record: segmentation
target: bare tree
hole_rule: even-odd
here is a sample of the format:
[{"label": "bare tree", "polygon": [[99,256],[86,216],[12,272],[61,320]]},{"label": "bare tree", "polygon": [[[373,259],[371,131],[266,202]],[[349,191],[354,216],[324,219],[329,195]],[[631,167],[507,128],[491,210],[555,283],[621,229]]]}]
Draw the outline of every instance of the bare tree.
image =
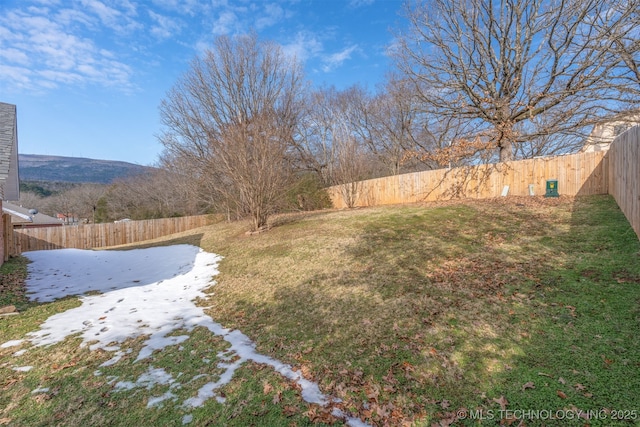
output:
[{"label": "bare tree", "polygon": [[28,191],[21,191],[19,200],[18,204],[23,207],[29,209],[33,209],[42,210],[44,205],[44,198],[32,192]]},{"label": "bare tree", "polygon": [[367,125],[370,130],[372,151],[377,154],[393,174],[400,173],[401,169],[410,171],[460,166],[486,160],[486,144],[477,138],[470,140],[465,137],[473,133],[473,124],[466,123],[456,116],[444,116],[435,114],[423,105],[413,89],[413,84],[409,79],[390,74],[385,85],[368,106],[369,119]]},{"label": "bare tree", "polygon": [[[369,156],[369,169],[370,175],[395,175],[399,173],[403,162],[405,147],[411,145],[412,136],[410,128],[413,124],[415,110],[411,108],[411,97],[407,98],[400,93],[398,82],[392,81],[377,94],[372,95],[363,87],[355,85],[337,94],[331,107],[333,116],[340,119],[332,122],[339,124],[340,129],[338,133],[344,141],[337,141],[341,147],[345,147],[360,143],[362,147],[357,150],[363,155],[368,152],[374,156]],[[355,152],[351,148],[347,152]]]},{"label": "bare tree", "polygon": [[396,175],[401,172],[401,168],[409,163],[406,153],[414,150],[417,143],[415,136],[420,132],[419,117],[419,111],[414,104],[416,98],[409,92],[407,83],[401,79],[390,76],[384,88],[366,104],[361,107],[362,113],[362,123],[358,128],[366,131],[365,140],[371,150],[387,168],[392,175]]},{"label": "bare tree", "polygon": [[596,16],[592,23],[598,32],[603,35],[602,39],[593,41],[592,49],[612,51],[618,61],[614,75],[619,86],[624,100],[629,103],[629,111],[622,112],[620,119],[627,119],[631,116],[638,116],[638,102],[640,98],[640,0],[629,0],[612,4],[606,15]]},{"label": "bare tree", "polygon": [[381,175],[378,170],[379,162],[372,153],[367,140],[370,136],[368,130],[364,127],[368,114],[366,110],[369,100],[368,96],[362,88],[355,86],[339,92],[333,87],[323,88],[310,94],[303,119],[300,124],[295,146],[300,165],[317,173],[324,185],[341,185],[341,194],[347,206],[353,207],[360,196],[360,186],[359,181]]},{"label": "bare tree", "polygon": [[267,42],[260,42],[255,34],[235,38],[219,37],[212,48],[193,61],[189,70],[176,84],[162,103],[160,109],[165,131],[160,138],[167,154],[188,163],[216,194],[215,200],[220,203],[219,209],[233,210],[252,217],[252,230],[263,228],[287,187],[291,171],[290,154],[295,129],[300,113],[300,97],[303,89],[301,67],[295,59],[287,57],[277,45]]},{"label": "bare tree", "polygon": [[340,193],[346,206],[349,208],[355,207],[361,196],[361,191],[363,187],[363,180],[369,177],[371,168],[371,160],[366,154],[365,147],[354,138],[343,138],[333,143],[336,145],[336,161],[334,169],[334,183],[340,185]]},{"label": "bare tree", "polygon": [[83,184],[70,189],[60,196],[66,198],[73,213],[80,219],[87,222],[96,223],[96,212],[99,201],[105,196],[108,186],[101,184]]},{"label": "bare tree", "polygon": [[[465,140],[482,140],[488,148],[497,148],[500,161],[512,160],[516,155],[525,156],[571,151],[582,140],[574,136],[588,131],[592,125],[615,109],[619,94],[610,82],[616,61],[611,49],[593,49],[594,41],[603,42],[603,35],[591,23],[604,18],[613,4],[613,0],[420,0],[415,3],[407,3],[406,10],[411,29],[400,37],[395,55],[399,69],[413,82],[413,90],[430,113],[442,117],[454,117],[472,124],[473,133],[466,136]],[[611,19],[627,19],[621,15],[614,15]]]},{"label": "bare tree", "polygon": [[[391,174],[398,174],[402,171],[413,171],[459,165],[475,157],[476,152],[470,149],[470,144],[464,144],[461,135],[464,127],[459,119],[453,116],[441,116],[432,114],[422,106],[419,97],[414,94],[412,81],[389,73],[386,83],[376,95],[365,102],[361,102],[360,123],[354,123],[354,129],[361,135],[369,148],[386,167]],[[360,96],[355,99],[367,99]]]},{"label": "bare tree", "polygon": [[141,219],[164,218],[188,215],[194,215],[202,213],[194,205],[190,194],[184,191],[182,180],[182,176],[174,173],[170,170],[162,168],[155,168],[145,174],[121,180],[112,185],[106,197],[109,217],[114,220],[118,219],[129,218],[137,220]]},{"label": "bare tree", "polygon": [[190,162],[188,158],[180,158],[164,153],[161,157],[160,163],[157,168],[164,175],[163,179],[171,189],[173,199],[182,205],[182,211],[187,215],[196,215],[213,212],[217,202],[212,197],[215,193],[214,189],[207,188],[208,177],[204,178],[198,175],[198,170],[190,166]]},{"label": "bare tree", "polygon": [[342,94],[334,87],[325,87],[307,94],[304,113],[299,124],[295,147],[299,168],[314,171],[319,177],[324,186],[329,186],[335,184],[335,175],[334,171],[337,160],[337,148],[334,142],[334,138],[344,124],[343,118],[338,112],[339,99]]},{"label": "bare tree", "polygon": [[72,190],[68,190],[64,192],[47,198],[45,200],[43,212],[55,217],[59,215],[63,215],[64,221],[66,223],[74,223],[79,219],[76,211],[77,207],[76,201],[72,197],[68,197],[67,193]]}]

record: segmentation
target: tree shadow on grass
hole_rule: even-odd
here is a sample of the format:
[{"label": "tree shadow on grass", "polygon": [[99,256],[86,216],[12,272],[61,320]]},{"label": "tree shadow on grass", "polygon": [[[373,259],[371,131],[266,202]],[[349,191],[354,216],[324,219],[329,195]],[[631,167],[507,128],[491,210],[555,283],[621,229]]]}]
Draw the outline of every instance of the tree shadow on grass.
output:
[{"label": "tree shadow on grass", "polygon": [[[586,196],[576,198],[571,215],[569,231],[555,236],[556,255],[553,263],[548,270],[539,274],[539,288],[533,294],[527,310],[532,317],[528,330],[528,338],[521,344],[522,354],[513,359],[513,369],[498,375],[496,387],[487,393],[491,398],[505,397],[511,410],[547,411],[551,414],[565,417],[566,425],[628,425],[640,416],[627,412],[627,420],[615,420],[616,411],[637,411],[639,403],[637,392],[640,388],[640,265],[638,257],[640,245],[636,236],[611,196]],[[539,415],[532,419],[521,414],[515,417],[529,425],[544,425],[550,423]]]},{"label": "tree shadow on grass", "polygon": [[552,217],[532,208],[512,202],[499,200],[473,205],[457,205],[419,210],[411,214],[390,212],[363,226],[354,242],[343,249],[331,270],[306,277],[294,285],[278,288],[271,302],[238,304],[237,310],[251,314],[261,326],[259,343],[294,364],[311,365],[311,373],[329,393],[343,399],[363,418],[375,423],[397,425],[401,420],[444,419],[456,408],[492,402],[479,397],[483,391],[490,390],[526,351],[527,342],[521,334],[527,328],[531,295],[537,284],[537,277],[555,246],[550,236],[558,226]]}]

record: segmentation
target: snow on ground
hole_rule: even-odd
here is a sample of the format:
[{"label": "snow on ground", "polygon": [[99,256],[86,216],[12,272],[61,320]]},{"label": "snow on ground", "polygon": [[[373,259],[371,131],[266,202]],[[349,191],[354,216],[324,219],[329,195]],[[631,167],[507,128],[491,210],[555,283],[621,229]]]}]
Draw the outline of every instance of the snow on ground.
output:
[{"label": "snow on ground", "polygon": [[[8,341],[0,346],[4,348],[29,343],[36,346],[46,346],[58,343],[77,333],[91,350],[101,349],[112,353],[113,357],[102,366],[115,365],[124,354],[120,345],[129,338],[146,337],[136,361],[149,358],[154,351],[173,345],[178,345],[188,339],[189,335],[170,335],[178,330],[191,331],[199,325],[226,340],[231,347],[218,355],[218,366],[223,372],[218,380],[203,385],[196,395],[181,403],[186,408],[201,406],[209,399],[225,400],[215,392],[230,381],[236,369],[248,360],[268,365],[285,377],[299,384],[305,401],[325,406],[333,400],[321,392],[317,384],[305,379],[289,365],[256,352],[254,343],[238,330],[228,330],[217,323],[195,304],[196,298],[205,297],[203,290],[214,284],[213,277],[218,274],[217,266],[222,258],[189,244],[124,251],[93,251],[73,249],[28,252],[23,255],[30,259],[27,287],[31,299],[46,302],[71,295],[80,295],[81,306],[52,316],[43,323],[38,331],[29,333],[25,339]],[[170,391],[180,387],[177,377],[183,378],[179,372],[176,376],[161,369],[150,367],[135,381],[120,381],[116,378],[110,378],[117,390],[128,390],[136,388],[152,389],[155,384],[169,385],[169,390],[161,396],[151,396],[148,407],[178,398]],[[334,415],[345,420],[350,426],[365,426],[361,420],[345,416],[340,410],[334,410]],[[23,349],[13,354],[18,357],[25,353]],[[182,421],[188,423],[193,418],[186,416]],[[15,367],[16,370],[26,370],[31,367]],[[87,295],[91,290],[99,293]]]}]

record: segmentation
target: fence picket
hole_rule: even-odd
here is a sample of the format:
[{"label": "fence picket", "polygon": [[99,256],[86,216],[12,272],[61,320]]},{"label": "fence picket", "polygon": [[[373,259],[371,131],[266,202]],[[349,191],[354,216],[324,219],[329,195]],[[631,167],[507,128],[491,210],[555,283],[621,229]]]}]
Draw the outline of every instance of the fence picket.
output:
[{"label": "fence picket", "polygon": [[213,217],[209,215],[201,215],[199,216],[113,223],[62,226],[54,227],[13,229],[13,242],[9,249],[11,255],[16,255],[27,251],[69,248],[87,249],[120,245],[148,240],[208,225],[213,223]]},{"label": "fence picket", "polygon": [[[605,152],[592,152],[546,158],[539,158],[498,164],[426,171],[367,180],[360,183],[356,206],[367,206],[460,198],[486,198],[499,197],[505,186],[509,186],[509,195],[522,196],[529,196],[529,184],[534,184],[534,194],[539,195],[544,194],[546,181],[550,179],[558,179],[560,194],[572,196],[580,194],[608,194],[608,179]],[[342,186],[338,185],[327,189],[335,207],[342,208],[347,206],[342,197]]]}]

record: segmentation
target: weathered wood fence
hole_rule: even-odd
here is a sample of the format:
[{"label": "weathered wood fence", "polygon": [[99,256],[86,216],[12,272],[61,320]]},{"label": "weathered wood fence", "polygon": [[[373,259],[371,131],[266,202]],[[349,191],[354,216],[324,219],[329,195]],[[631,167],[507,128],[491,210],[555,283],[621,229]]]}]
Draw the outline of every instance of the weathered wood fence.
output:
[{"label": "weathered wood fence", "polygon": [[609,192],[614,198],[621,209],[629,221],[636,234],[640,237],[640,125],[630,129],[616,138],[607,155],[609,166]]},{"label": "weathered wood fence", "polygon": [[612,194],[640,239],[640,126],[636,126],[616,138],[608,151],[576,154],[469,167],[436,170],[385,177],[330,187],[328,191],[335,208],[346,208],[350,203],[354,206],[368,206],[463,198],[492,198],[501,196],[508,185],[508,195],[525,196],[532,190],[534,195],[545,194],[547,180],[557,180],[559,194],[572,196],[602,194]]},{"label": "weathered wood fence", "polygon": [[110,223],[36,228],[15,229],[13,233],[13,245],[10,249],[13,255],[28,251],[67,248],[90,249],[134,243],[152,239],[208,225],[214,222],[214,218],[209,215],[196,216]]},{"label": "weathered wood fence", "polygon": [[[351,200],[355,206],[368,206],[462,198],[488,198],[499,197],[508,185],[508,195],[529,196],[531,189],[536,196],[544,194],[547,180],[557,180],[559,194],[573,196],[611,193],[640,238],[640,127],[635,127],[616,138],[608,152],[584,153],[495,164],[420,172],[373,179],[345,185],[330,187],[328,191],[335,207],[340,208],[347,207],[346,200]],[[11,255],[34,250],[65,248],[89,249],[133,243],[156,238],[211,224],[215,218],[206,215],[200,216],[102,224],[23,229],[14,230],[13,237],[5,242]]]},{"label": "weathered wood fence", "polygon": [[560,193],[568,195],[607,194],[609,181],[608,162],[603,162],[604,152],[593,152],[484,165],[426,171],[367,180],[356,183],[330,187],[329,193],[335,208],[347,208],[349,200],[355,201],[355,206],[368,206],[441,200],[459,198],[491,198],[500,196],[507,185],[509,195],[523,196],[531,194],[540,195],[546,193],[546,180],[557,180]]}]

